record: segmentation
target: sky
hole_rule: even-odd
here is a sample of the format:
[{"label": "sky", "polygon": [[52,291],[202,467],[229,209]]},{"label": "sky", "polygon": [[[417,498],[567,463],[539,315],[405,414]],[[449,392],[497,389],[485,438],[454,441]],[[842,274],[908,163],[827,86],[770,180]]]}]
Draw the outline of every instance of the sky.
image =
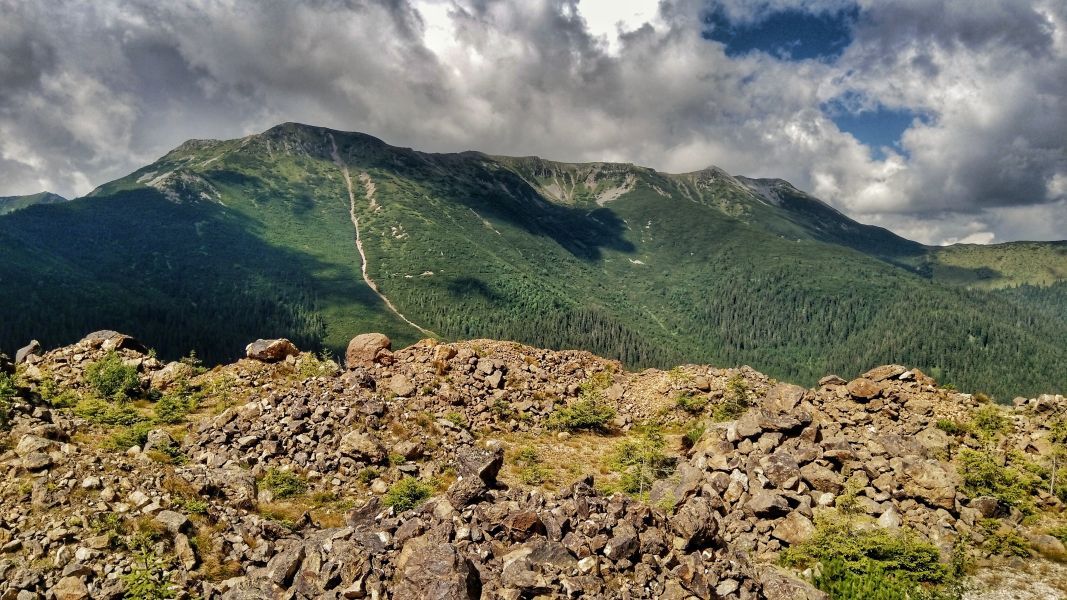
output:
[{"label": "sky", "polygon": [[631,162],[670,172],[687,172],[715,165],[737,175],[783,178],[859,220],[928,244],[1067,239],[1067,3],[1062,0],[579,0],[219,0],[0,0],[0,196],[49,190],[72,198],[149,163],[188,138],[239,138],[288,120],[372,134],[392,144],[439,152],[474,149],[494,154],[537,155],[558,160]]}]

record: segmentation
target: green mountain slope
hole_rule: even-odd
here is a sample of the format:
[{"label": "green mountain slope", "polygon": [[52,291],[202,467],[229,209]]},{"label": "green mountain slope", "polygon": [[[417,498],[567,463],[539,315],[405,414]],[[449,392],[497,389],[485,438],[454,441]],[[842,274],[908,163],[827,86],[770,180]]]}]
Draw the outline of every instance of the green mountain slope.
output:
[{"label": "green mountain slope", "polygon": [[[859,224],[784,182],[733,177],[715,168],[675,176],[628,164],[566,164],[534,158],[493,157],[478,153],[428,154],[390,146],[370,136],[289,124],[241,140],[187,142],[157,162],[69,204],[35,207],[0,218],[0,299],[5,307],[0,346],[10,349],[32,337],[57,345],[102,327],[131,331],[171,356],[193,349],[210,360],[230,359],[255,337],[286,335],[301,345],[340,351],[353,333],[382,330],[402,344],[430,334],[445,338],[494,337],[553,347],[581,347],[640,366],[696,362],[752,365],[777,377],[805,383],[830,370],[849,376],[881,363],[902,362],[925,369],[943,381],[1004,396],[1067,389],[1067,319],[1025,294],[994,294],[944,282],[930,267],[932,250],[881,229]],[[369,285],[364,279],[353,216],[357,218]],[[1054,305],[1062,290],[1049,288],[1041,302]]]},{"label": "green mountain slope", "polygon": [[67,202],[66,198],[50,192],[41,192],[36,194],[21,196],[0,197],[0,215],[6,214],[21,209],[31,206],[41,204],[53,204]]}]

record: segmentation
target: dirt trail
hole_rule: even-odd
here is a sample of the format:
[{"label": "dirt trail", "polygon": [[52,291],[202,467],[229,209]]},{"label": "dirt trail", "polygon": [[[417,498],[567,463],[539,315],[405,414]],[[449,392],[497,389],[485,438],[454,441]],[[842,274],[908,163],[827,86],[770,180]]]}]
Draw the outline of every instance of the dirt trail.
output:
[{"label": "dirt trail", "polygon": [[[337,146],[332,134],[329,134],[332,149],[331,157],[340,170],[346,185],[349,201],[349,215],[355,230],[355,244],[361,260],[361,271],[362,277],[366,284],[397,317],[426,336],[439,337],[435,333],[416,324],[403,315],[396,307],[384,294],[380,292],[376,284],[368,274],[368,262],[363,246],[359,221],[356,209],[356,202],[351,177],[347,166],[340,156]],[[370,202],[374,204],[374,199],[370,197]],[[361,176],[369,177],[364,174]]]}]

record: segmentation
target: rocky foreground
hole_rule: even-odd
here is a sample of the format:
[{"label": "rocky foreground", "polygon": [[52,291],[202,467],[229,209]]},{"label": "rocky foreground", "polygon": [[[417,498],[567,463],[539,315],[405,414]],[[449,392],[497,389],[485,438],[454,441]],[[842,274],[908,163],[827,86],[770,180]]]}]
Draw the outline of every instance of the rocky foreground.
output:
[{"label": "rocky foreground", "polygon": [[[369,333],[353,340],[343,367],[274,339],[250,344],[247,359],[205,371],[192,359],[164,364],[134,339],[114,332],[98,332],[71,346],[48,351],[30,345],[1,367],[11,373],[6,395],[0,385],[0,470],[0,600],[154,598],[738,598],[826,598],[813,584],[825,564],[802,560],[817,554],[828,522],[847,522],[858,538],[871,532],[910,532],[945,565],[968,564],[971,573],[993,563],[1014,568],[1061,559],[1063,396],[1018,399],[1010,409],[945,388],[918,371],[890,365],[877,368],[852,381],[826,376],[814,390],[774,381],[752,370],[688,365],[664,371],[625,372],[618,363],[577,351],[549,351],[488,339],[445,344],[428,341],[393,352],[384,336]],[[1054,580],[1027,588],[1064,592]],[[967,580],[995,588],[1003,582],[973,577]]]}]

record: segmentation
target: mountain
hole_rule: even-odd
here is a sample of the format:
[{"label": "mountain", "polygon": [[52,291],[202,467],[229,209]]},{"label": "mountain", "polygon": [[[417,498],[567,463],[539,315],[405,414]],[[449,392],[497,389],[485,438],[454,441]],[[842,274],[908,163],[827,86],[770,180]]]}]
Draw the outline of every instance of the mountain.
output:
[{"label": "mountain", "polygon": [[[87,329],[131,330],[170,358],[192,351],[213,363],[234,358],[249,339],[262,335],[287,336],[301,346],[340,352],[353,333],[377,329],[406,344],[424,337],[512,339],[551,348],[584,348],[637,367],[693,362],[752,365],[775,377],[808,384],[827,371],[853,375],[871,364],[908,363],[962,389],[986,391],[1001,398],[1067,389],[1067,325],[1064,286],[978,289],[967,274],[994,268],[907,240],[879,228],[862,225],[783,181],[734,177],[716,168],[676,175],[624,163],[567,164],[533,157],[497,157],[480,153],[432,154],[391,146],[373,137],[289,123],[243,139],[188,141],[156,162],[72,202],[15,212],[0,218],[0,299],[5,307],[0,346],[10,350],[35,337],[50,345],[71,342]],[[1040,283],[1021,276],[1019,264],[1004,262],[1014,282]],[[1042,259],[1059,257],[1056,245]]]},{"label": "mountain", "polygon": [[20,196],[0,197],[0,215],[6,214],[27,207],[40,204],[53,204],[67,202],[66,198],[46,191],[30,195]]}]

